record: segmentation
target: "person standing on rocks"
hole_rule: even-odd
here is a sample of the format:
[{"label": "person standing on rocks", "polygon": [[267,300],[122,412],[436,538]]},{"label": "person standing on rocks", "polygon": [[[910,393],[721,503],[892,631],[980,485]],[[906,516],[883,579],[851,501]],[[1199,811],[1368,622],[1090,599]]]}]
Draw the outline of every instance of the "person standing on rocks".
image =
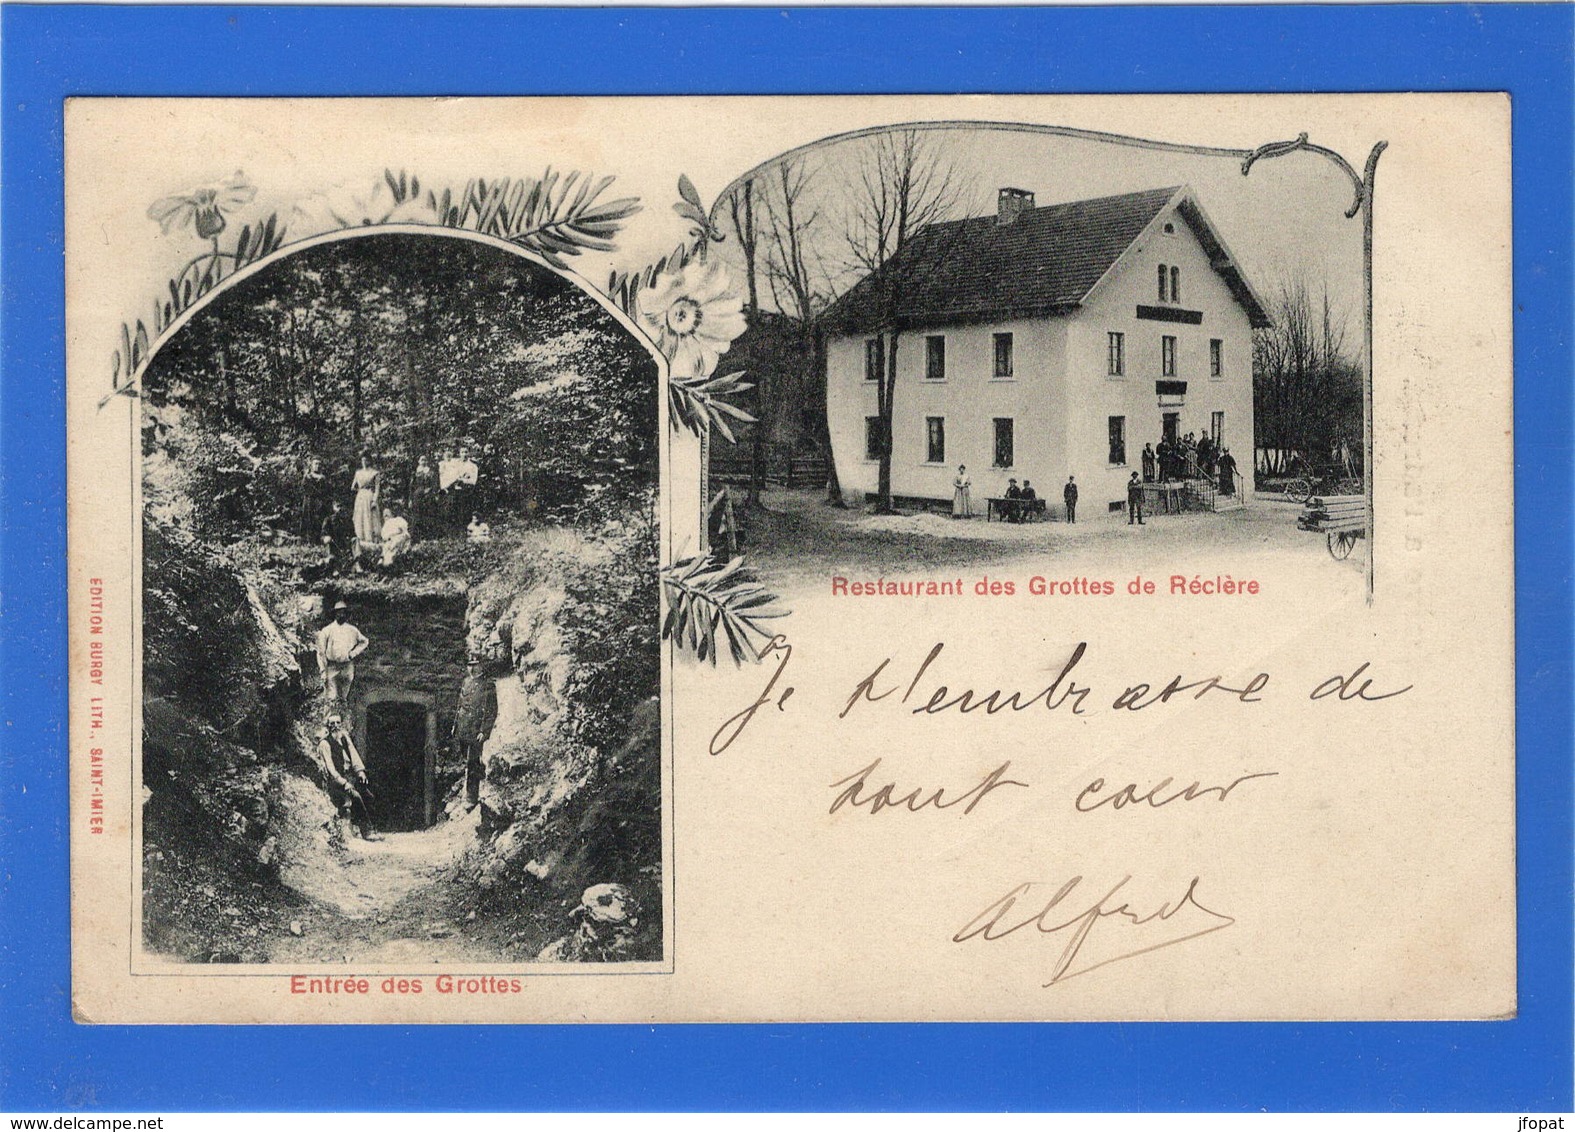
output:
[{"label": "person standing on rocks", "polygon": [[365,766],[349,734],[344,730],[342,715],[334,710],[325,717],[325,730],[320,733],[317,752],[319,765],[328,781],[335,805],[341,814],[350,819],[352,826],[365,841],[379,841],[383,838],[373,828],[364,795],[370,793]]},{"label": "person standing on rocks", "polygon": [[350,691],[355,677],[354,661],[369,647],[369,641],[360,630],[349,622],[349,606],[341,599],[333,608],[334,620],[320,629],[316,639],[316,652],[325,692],[329,699],[348,705]]},{"label": "person standing on rocks", "polygon": [[356,571],[360,572],[363,558],[375,553],[380,542],[382,521],[380,506],[381,485],[379,471],[371,465],[370,452],[362,451],[360,459],[360,466],[353,475],[352,486],[355,493],[353,517],[356,541]]},{"label": "person standing on rocks", "polygon": [[335,499],[331,504],[330,510],[323,520],[320,530],[321,541],[328,551],[328,560],[321,572],[328,574],[341,574],[350,571],[354,561],[355,532],[352,519],[339,500]]},{"label": "person standing on rocks", "polygon": [[467,811],[479,803],[479,790],[484,774],[482,750],[494,727],[498,712],[496,682],[484,669],[481,658],[473,655],[469,659],[466,675],[460,690],[454,729],[454,739],[458,754],[465,759]]}]

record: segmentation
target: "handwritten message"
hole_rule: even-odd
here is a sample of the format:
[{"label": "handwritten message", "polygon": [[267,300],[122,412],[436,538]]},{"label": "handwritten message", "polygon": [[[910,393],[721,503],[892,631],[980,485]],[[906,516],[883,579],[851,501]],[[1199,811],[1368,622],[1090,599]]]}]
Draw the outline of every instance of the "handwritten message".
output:
[{"label": "handwritten message", "polygon": [[[834,695],[835,719],[871,722],[882,712],[924,717],[1055,714],[1070,718],[1104,714],[1127,718],[1181,701],[1214,700],[1244,711],[1283,697],[1298,697],[1334,712],[1357,710],[1405,695],[1413,686],[1382,679],[1365,659],[1315,677],[1278,679],[1267,670],[1231,676],[1220,672],[1178,673],[1102,686],[1086,676],[1090,645],[1082,640],[1071,645],[1052,678],[1021,687],[990,686],[948,668],[945,642],[935,642],[915,664],[890,655],[874,660],[863,677]],[[1170,947],[1232,926],[1237,919],[1204,901],[1202,875],[1194,875],[1169,896],[1146,900],[1132,893],[1132,874],[1101,882],[1077,875],[1051,886],[1027,880],[996,896],[956,928],[950,939],[956,944],[990,944],[1020,934],[1053,938],[1057,947],[1049,961],[1045,988],[1121,960]],[[969,780],[947,783],[904,781],[876,758],[829,783],[828,814],[909,815],[949,810],[965,818],[989,808],[1001,797],[1033,789],[1008,760]],[[1235,801],[1279,776],[1280,771],[1263,767],[1216,782],[1167,776],[1148,782],[1109,782],[1098,775],[1079,786],[1069,799],[1072,815]],[[806,697],[796,698],[794,646],[779,634],[761,652],[768,674],[757,696],[718,725],[708,745],[712,756],[725,755],[746,732],[805,709]],[[1130,938],[1087,952],[1091,937],[1118,927]]]}]

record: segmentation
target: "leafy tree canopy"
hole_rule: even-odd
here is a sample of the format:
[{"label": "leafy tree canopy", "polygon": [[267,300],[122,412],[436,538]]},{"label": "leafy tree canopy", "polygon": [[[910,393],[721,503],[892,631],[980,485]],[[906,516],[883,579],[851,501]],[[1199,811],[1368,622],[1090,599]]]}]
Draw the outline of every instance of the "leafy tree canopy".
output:
[{"label": "leafy tree canopy", "polygon": [[498,505],[514,511],[571,514],[593,502],[598,510],[634,498],[657,482],[657,367],[647,352],[604,308],[555,273],[509,251],[454,237],[377,233],[320,244],[289,256],[218,295],[161,349],[144,376],[144,444],[151,494],[183,497],[197,533],[223,535],[292,510],[304,472],[314,463],[335,489],[347,491],[359,452],[368,451],[395,496],[407,490],[417,462],[465,446],[499,488]]}]

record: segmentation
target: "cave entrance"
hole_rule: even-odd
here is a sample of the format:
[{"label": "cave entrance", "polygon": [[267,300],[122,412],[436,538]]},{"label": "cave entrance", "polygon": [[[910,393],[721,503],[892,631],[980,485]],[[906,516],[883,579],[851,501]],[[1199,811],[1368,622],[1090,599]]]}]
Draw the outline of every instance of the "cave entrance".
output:
[{"label": "cave entrance", "polygon": [[429,709],[421,703],[396,700],[386,700],[367,705],[363,755],[374,796],[370,806],[375,825],[382,831],[399,832],[424,828],[431,824],[432,767],[428,757]]}]

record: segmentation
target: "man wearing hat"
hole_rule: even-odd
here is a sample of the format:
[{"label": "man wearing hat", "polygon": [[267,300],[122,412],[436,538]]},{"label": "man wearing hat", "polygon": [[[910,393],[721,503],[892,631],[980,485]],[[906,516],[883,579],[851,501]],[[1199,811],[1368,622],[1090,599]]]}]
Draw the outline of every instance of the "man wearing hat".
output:
[{"label": "man wearing hat", "polygon": [[1135,471],[1131,473],[1127,487],[1128,518],[1128,525],[1144,525],[1143,509],[1144,495],[1144,488],[1138,477],[1138,473]]},{"label": "man wearing hat", "polygon": [[353,661],[367,649],[369,642],[359,629],[349,623],[349,607],[345,601],[339,599],[333,607],[334,620],[319,631],[316,640],[316,652],[325,692],[330,699],[347,704],[355,673]]},{"label": "man wearing hat", "polygon": [[484,669],[481,657],[471,654],[459,696],[453,735],[458,755],[465,760],[467,808],[474,808],[479,800],[479,790],[484,774],[482,750],[494,727],[498,713],[496,682]]},{"label": "man wearing hat", "polygon": [[353,826],[364,840],[377,841],[383,838],[373,829],[363,793],[369,789],[364,764],[350,736],[344,729],[341,713],[332,709],[325,718],[325,729],[319,733],[318,762],[330,786],[330,791],[341,814],[350,818]]}]

